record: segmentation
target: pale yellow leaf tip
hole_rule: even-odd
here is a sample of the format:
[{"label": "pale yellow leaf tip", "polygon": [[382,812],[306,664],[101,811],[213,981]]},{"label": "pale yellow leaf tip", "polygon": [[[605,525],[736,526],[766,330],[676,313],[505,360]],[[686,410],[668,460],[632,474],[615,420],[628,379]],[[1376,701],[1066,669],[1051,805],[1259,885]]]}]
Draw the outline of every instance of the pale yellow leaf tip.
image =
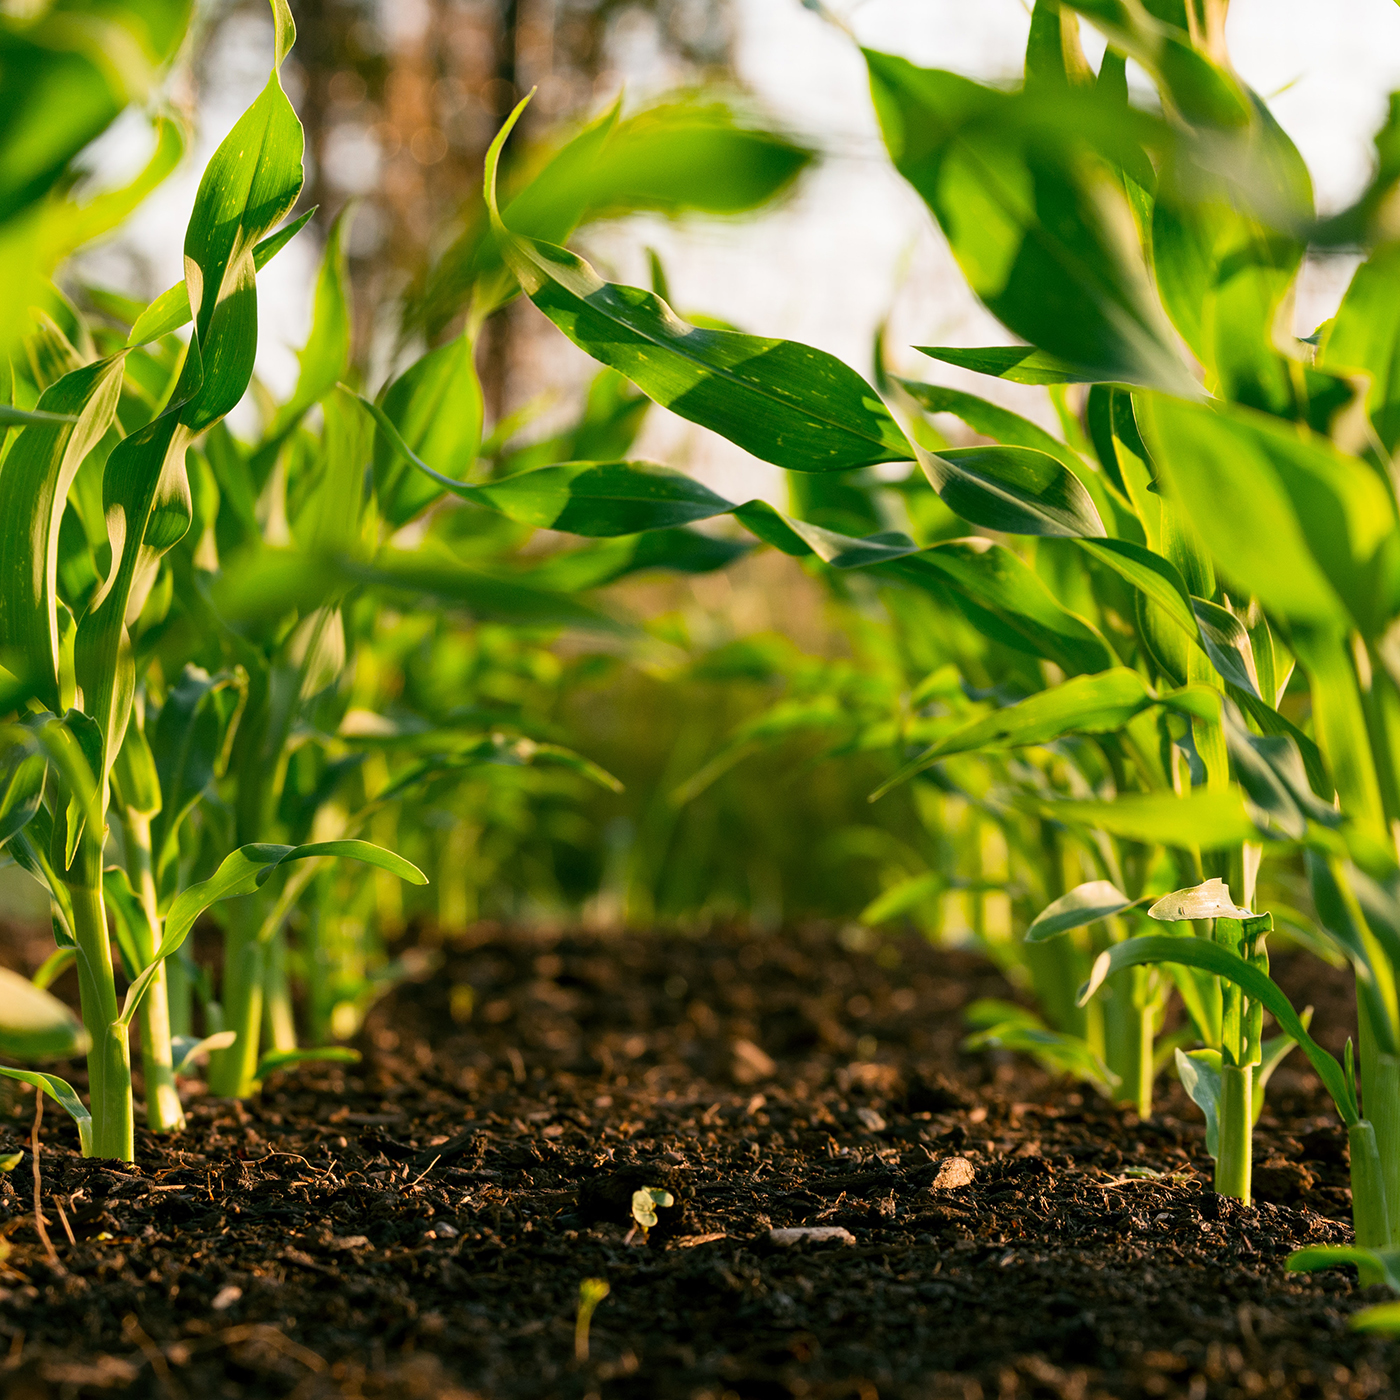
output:
[{"label": "pale yellow leaf tip", "polygon": [[275,50],[274,71],[279,70],[294,44],[296,37],[296,28],[287,0],[270,0],[274,20],[275,38]]}]

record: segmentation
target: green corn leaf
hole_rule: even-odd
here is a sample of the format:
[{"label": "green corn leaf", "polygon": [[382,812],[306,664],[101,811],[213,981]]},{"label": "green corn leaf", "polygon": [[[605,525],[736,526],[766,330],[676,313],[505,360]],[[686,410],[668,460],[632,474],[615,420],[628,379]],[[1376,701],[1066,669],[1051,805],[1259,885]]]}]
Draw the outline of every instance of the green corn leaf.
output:
[{"label": "green corn leaf", "polygon": [[[143,310],[133,325],[127,341],[129,347],[145,345],[188,324],[191,319],[188,284],[182,280],[165,291]],[[259,271],[298,233],[307,225],[317,212],[316,205],[277,232],[254,245],[253,258],[255,270]]]},{"label": "green corn leaf", "polygon": [[1192,608],[1199,627],[1199,640],[1219,675],[1228,682],[1253,695],[1259,696],[1260,688],[1251,641],[1242,623],[1227,609],[1201,598],[1192,598]]},{"label": "green corn leaf", "polygon": [[1210,1048],[1186,1051],[1176,1048],[1175,1060],[1180,1082],[1190,1098],[1202,1110],[1206,1124],[1206,1151],[1213,1159],[1218,1157],[1219,1131],[1219,1107],[1222,1095],[1221,1052]]},{"label": "green corn leaf", "polygon": [[905,766],[872,794],[872,801],[938,761],[957,753],[1051,743],[1070,734],[1116,732],[1137,714],[1160,703],[1173,704],[1171,696],[1160,699],[1151,692],[1137,672],[1119,667],[1094,675],[1079,676],[978,719],[935,744]]},{"label": "green corn leaf", "polygon": [[684,418],[715,431],[761,459],[792,470],[815,472],[841,470],[887,461],[912,460],[913,450],[873,389],[851,369],[827,353],[797,343],[700,328],[687,324],[649,291],[604,283],[587,263],[565,249],[514,234],[502,220],[496,205],[495,179],[500,150],[522,108],[521,104],[493,142],[486,164],[486,195],[493,229],[506,262],[534,303],[581,349],[623,373],[654,400]]},{"label": "green corn leaf", "polygon": [[51,412],[38,410],[22,410],[7,404],[0,404],[0,427],[39,425],[56,425],[77,423],[78,419],[76,414]]},{"label": "green corn leaf", "polygon": [[1103,537],[1107,533],[1092,500],[1077,476],[1055,455],[1034,448],[996,445],[930,452],[918,449],[918,462],[931,485],[951,511],[972,523],[1003,533],[1077,537]]},{"label": "green corn leaf", "polygon": [[1064,89],[1047,96],[996,91],[950,73],[917,68],[901,58],[866,50],[872,92],[886,145],[897,168],[931,208],[975,293],[1010,330],[1051,356],[1087,370],[1073,377],[1153,385],[1190,396],[1198,391],[1176,350],[1132,233],[1131,214],[1110,173],[1111,162],[1140,157],[1138,137],[1164,138],[1158,126],[1086,89]]},{"label": "green corn leaf", "polygon": [[152,730],[150,746],[162,802],[151,828],[152,857],[158,892],[164,895],[178,856],[179,832],[185,820],[223,771],[247,694],[247,676],[241,673],[224,673],[214,676],[188,664],[168,692]]},{"label": "green corn leaf", "polygon": [[1056,458],[1073,472],[1081,471],[1083,466],[1072,449],[1037,424],[1003,407],[966,392],[893,376],[892,381],[915,401],[921,409],[930,414],[947,413],[957,417],[977,433],[1005,445],[1033,449]]},{"label": "green corn leaf", "polygon": [[86,1052],[90,1042],[82,1022],[60,1001],[19,974],[0,967],[0,1052],[9,1057],[30,1062],[74,1057]]},{"label": "green corn leaf", "polygon": [[188,1076],[199,1061],[213,1051],[226,1049],[235,1043],[237,1036],[235,1031],[225,1030],[200,1038],[189,1036],[172,1037],[172,1056],[174,1064],[174,1073],[178,1076]]},{"label": "green corn leaf", "polygon": [[1376,249],[1354,274],[1334,319],[1326,326],[1317,354],[1318,363],[1339,372],[1366,374],[1369,379],[1365,403],[1372,423],[1386,450],[1392,453],[1400,442],[1400,244],[1389,242]]},{"label": "green corn leaf", "polygon": [[[289,212],[301,188],[302,129],[282,89],[276,66],[263,90],[215,152],[203,173],[185,239],[185,263],[194,330],[186,362],[171,405],[159,419],[121,442],[108,458],[102,487],[113,558],[111,571],[79,625],[74,658],[87,709],[100,727],[103,743],[103,776],[119,748],[132,702],[135,679],[125,618],[138,609],[154,577],[158,560],[188,531],[193,511],[184,453],[195,435],[213,425],[240,401],[251,378],[257,338],[254,245]],[[272,0],[279,68],[294,32],[285,0]]]},{"label": "green corn leaf", "polygon": [[1095,372],[1069,363],[1032,346],[990,347],[970,349],[921,346],[915,348],[925,355],[945,363],[1016,383],[1044,385],[1098,382]]},{"label": "green corn leaf", "polygon": [[1116,573],[1136,589],[1191,641],[1200,641],[1200,630],[1192,598],[1180,573],[1172,563],[1155,552],[1131,541],[1118,539],[1082,539],[1078,542],[1083,551]]},{"label": "green corn leaf", "polygon": [[990,1047],[1027,1053],[1053,1074],[1065,1074],[1092,1084],[1107,1097],[1113,1097],[1121,1082],[1083,1037],[1051,1030],[1033,1013],[1015,1004],[988,998],[973,1002],[964,1013],[968,1024],[982,1027],[964,1039],[961,1049],[971,1052]]},{"label": "green corn leaf", "polygon": [[1125,794],[1110,802],[1050,800],[1027,803],[1044,817],[1064,823],[1094,829],[1131,840],[1186,848],[1217,849],[1238,845],[1243,841],[1257,839],[1257,830],[1247,814],[1238,791],[1209,792],[1198,788],[1182,798],[1172,794]]},{"label": "green corn leaf", "polygon": [[[1285,1263],[1286,1269],[1293,1272],[1306,1272],[1349,1264],[1357,1267],[1364,1283],[1383,1283],[1393,1291],[1400,1292],[1400,1249],[1370,1249],[1356,1246],[1334,1245],[1315,1245],[1291,1252]],[[1380,1304],[1353,1315],[1352,1325],[1364,1330],[1391,1331],[1393,1323],[1400,1321],[1394,1304]],[[1377,1315],[1367,1324],[1358,1324],[1357,1319],[1368,1314]]]},{"label": "green corn leaf", "polygon": [[1139,397],[1140,417],[1166,481],[1216,560],[1270,611],[1294,621],[1347,630],[1355,624],[1370,636],[1389,618],[1389,600],[1382,579],[1381,550],[1396,529],[1394,505],[1386,488],[1372,469],[1307,431],[1239,407],[1206,407],[1153,395]]},{"label": "green corn leaf", "polygon": [[32,735],[15,726],[7,728],[9,732],[0,731],[0,847],[25,828],[39,811],[47,768],[47,760],[40,744]]},{"label": "green corn leaf", "polygon": [[1154,6],[1130,0],[1066,0],[1066,4],[1089,19],[1117,49],[1143,66],[1188,121],[1212,127],[1235,128],[1246,126],[1252,115],[1252,104],[1238,80],[1194,45],[1189,33],[1157,18]]},{"label": "green corn leaf", "polygon": [[61,710],[57,579],[60,523],[70,489],[84,459],[107,432],[116,410],[122,377],[121,356],[77,369],[53,384],[39,399],[39,409],[61,415],[65,421],[38,423],[25,428],[4,460],[6,509],[25,526],[0,531],[0,653],[24,658],[37,696],[49,709]]},{"label": "green corn leaf", "polygon": [[1070,674],[1105,671],[1117,664],[1117,659],[1096,629],[1060,604],[1035,572],[1007,548],[979,538],[943,543],[908,557],[878,565],[879,572],[930,592],[940,599],[950,598],[976,628],[994,639],[1034,656],[1049,658]]},{"label": "green corn leaf", "polygon": [[1082,1006],[1093,996],[1107,977],[1128,967],[1161,963],[1176,963],[1205,970],[1238,986],[1249,998],[1261,1004],[1304,1052],[1332,1096],[1341,1116],[1348,1127],[1360,1120],[1356,1101],[1346,1082],[1342,1067],[1332,1055],[1315,1043],[1285,995],[1263,971],[1219,943],[1203,938],[1150,935],[1129,939],[1098,955],[1090,979],[1080,990],[1078,1000]]},{"label": "green corn leaf", "polygon": [[907,878],[890,887],[868,904],[858,917],[860,922],[872,926],[891,921],[911,911],[927,900],[935,897],[950,887],[947,878],[936,872],[925,872]]},{"label": "green corn leaf", "polygon": [[362,1057],[359,1051],[343,1046],[327,1046],[282,1050],[267,1050],[260,1056],[254,1078],[259,1082],[275,1071],[292,1067],[298,1064],[316,1062],[350,1064],[359,1063]]},{"label": "green corn leaf", "polygon": [[45,1073],[0,1066],[0,1076],[27,1083],[47,1094],[63,1107],[73,1119],[79,1130],[81,1150],[84,1156],[91,1155],[92,1139],[92,1126],[91,1115],[71,1086],[60,1077]]},{"label": "green corn leaf", "polygon": [[655,569],[695,575],[723,569],[751,552],[752,546],[742,541],[728,540],[683,528],[606,539],[579,549],[553,553],[522,577],[521,581],[542,589],[570,592],[598,588],[634,573]]},{"label": "green corn leaf", "polygon": [[210,879],[190,887],[177,896],[165,915],[163,935],[153,960],[132,983],[127,992],[119,1024],[129,1026],[153,976],[164,959],[179,950],[199,916],[216,902],[256,892],[281,865],[304,859],[346,857],[385,870],[415,884],[427,884],[427,878],[416,866],[384,848],[359,840],[337,840],[296,846],[268,844],[247,844],[226,857]]},{"label": "green corn leaf", "polygon": [[[690,210],[726,216],[756,208],[788,189],[815,153],[705,93],[692,97],[672,98],[623,118],[617,102],[539,166],[528,156],[521,163],[530,177],[503,206],[506,225],[522,236],[562,244],[578,224],[647,210],[673,217]],[[502,270],[500,251],[493,238],[483,201],[473,211],[466,230],[430,274],[420,304],[411,309],[432,336],[440,332],[471,296],[476,316],[510,293],[495,284]]]},{"label": "green corn leaf", "polygon": [[[1400,1332],[1400,1301],[1392,1301],[1372,1305],[1359,1310],[1350,1317],[1349,1324],[1352,1330],[1393,1336]],[[1369,1281],[1363,1276],[1362,1282]]]},{"label": "green corn leaf", "polygon": [[258,454],[270,455],[312,406],[332,391],[348,369],[351,345],[351,313],[348,262],[345,241],[354,206],[348,204],[334,220],[328,234],[314,294],[312,323],[306,344],[299,356],[299,376],[291,397],[281,405],[266,432]]},{"label": "green corn leaf", "polygon": [[1040,942],[1122,913],[1141,904],[1143,900],[1131,900],[1108,881],[1099,880],[1080,884],[1047,906],[1032,922],[1025,935],[1027,942]]},{"label": "green corn leaf", "polygon": [[471,339],[465,334],[429,352],[403,373],[384,393],[382,409],[414,456],[406,458],[380,433],[376,438],[374,454],[375,483],[381,514],[393,528],[407,523],[441,495],[442,485],[407,468],[415,459],[436,465],[436,471],[459,482],[467,476],[475,461],[481,438],[483,403]]}]

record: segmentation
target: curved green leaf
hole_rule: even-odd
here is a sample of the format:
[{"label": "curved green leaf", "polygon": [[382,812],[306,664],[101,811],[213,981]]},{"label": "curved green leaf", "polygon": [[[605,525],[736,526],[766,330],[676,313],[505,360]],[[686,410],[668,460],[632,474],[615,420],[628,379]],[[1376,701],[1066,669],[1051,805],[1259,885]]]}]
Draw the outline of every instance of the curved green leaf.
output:
[{"label": "curved green leaf", "polygon": [[500,151],[524,104],[520,104],[493,143],[486,163],[486,195],[492,226],[506,262],[532,300],[579,348],[623,373],[660,405],[725,437],[761,459],[791,470],[818,472],[913,459],[913,450],[873,389],[850,368],[825,352],[793,342],[700,328],[686,323],[650,291],[604,283],[587,263],[564,248],[515,235],[502,220],[496,205],[495,180]]},{"label": "curved green leaf", "polygon": [[0,967],[0,1053],[13,1058],[29,1062],[74,1057],[87,1052],[90,1042],[82,1022],[60,1001],[19,974]]},{"label": "curved green leaf", "polygon": [[1032,346],[992,347],[966,349],[950,347],[915,346],[921,353],[942,362],[1012,382],[1041,385],[1099,382],[1096,374]]},{"label": "curved green leaf", "polygon": [[1089,981],[1080,989],[1078,1000],[1083,1006],[1109,976],[1128,967],[1161,963],[1176,963],[1198,968],[1228,980],[1265,1008],[1302,1049],[1327,1088],[1348,1127],[1360,1120],[1357,1106],[1338,1060],[1311,1039],[1302,1021],[1282,991],[1262,971],[1221,944],[1201,938],[1148,935],[1118,943],[1098,956]]},{"label": "curved green leaf", "polygon": [[123,1004],[120,1025],[129,1026],[152,978],[162,961],[180,948],[200,915],[212,905],[223,900],[250,894],[259,889],[279,866],[306,858],[347,857],[386,870],[416,884],[427,884],[427,877],[413,864],[373,843],[357,840],[339,840],[295,846],[256,843],[243,846],[225,858],[212,878],[188,888],[175,898],[165,917],[163,935],[153,960],[131,984]]},{"label": "curved green leaf", "polygon": [[1055,455],[1029,447],[995,445],[930,452],[919,448],[918,459],[923,472],[947,507],[967,521],[1002,533],[1075,537],[1103,537],[1107,533],[1093,501],[1076,475]]},{"label": "curved green leaf", "polygon": [[1140,154],[1136,136],[1149,132],[1164,140],[1162,128],[1087,89],[1064,88],[1049,95],[1001,92],[947,72],[919,68],[903,59],[866,49],[872,92],[885,143],[897,168],[923,198],[938,221],[972,289],[1009,330],[1052,356],[1088,370],[1090,378],[1148,384],[1189,395],[1197,392],[1152,288],[1122,189],[1111,176],[1112,164]]},{"label": "curved green leaf", "polygon": [[1108,881],[1099,880],[1081,884],[1054,901],[1038,914],[1027,930],[1025,937],[1028,943],[1040,942],[1122,913],[1141,904],[1142,900],[1131,900]]},{"label": "curved green leaf", "polygon": [[1045,818],[1104,831],[1109,834],[1146,843],[1205,849],[1227,848],[1258,837],[1257,829],[1247,814],[1238,790],[1211,792],[1198,788],[1182,798],[1171,793],[1125,794],[1110,802],[1043,800],[1028,803]]},{"label": "curved green leaf", "polygon": [[81,1150],[84,1156],[91,1155],[92,1139],[92,1122],[90,1113],[71,1086],[60,1077],[45,1073],[0,1066],[0,1076],[29,1084],[47,1094],[63,1107],[75,1121],[79,1131]]}]

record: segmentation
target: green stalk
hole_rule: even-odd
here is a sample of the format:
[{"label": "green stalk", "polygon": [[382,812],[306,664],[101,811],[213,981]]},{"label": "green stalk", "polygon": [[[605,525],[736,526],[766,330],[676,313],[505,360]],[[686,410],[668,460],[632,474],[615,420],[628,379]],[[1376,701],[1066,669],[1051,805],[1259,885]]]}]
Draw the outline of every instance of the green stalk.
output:
[{"label": "green stalk", "polygon": [[[134,1161],[134,1125],[129,1053],[125,1031],[117,1024],[119,1014],[105,909],[100,882],[69,885],[73,916],[73,931],[78,950],[77,960],[82,1016],[93,1043],[87,1057],[92,1128],[92,1156]],[[100,872],[100,851],[94,851],[92,842],[83,837],[74,870]]]},{"label": "green stalk", "polygon": [[[159,966],[138,1009],[147,1110],[147,1126],[154,1132],[183,1131],[186,1119],[178,1092],[174,1070],[169,995],[169,962]],[[147,929],[137,934],[148,933],[149,945],[138,949],[147,963],[154,959],[162,928],[153,871],[150,818],[127,806],[123,811],[123,831],[129,877],[146,915]]]},{"label": "green stalk", "polygon": [[1387,1203],[1382,1162],[1373,1125],[1370,1121],[1363,1119],[1350,1127],[1349,1134],[1355,1243],[1362,1248],[1385,1248],[1390,1246],[1392,1231]]},{"label": "green stalk", "polygon": [[1105,1062],[1121,1081],[1117,1096],[1120,1102],[1133,1103],[1142,1118],[1150,1116],[1152,1108],[1154,1074],[1153,1057],[1153,1040],[1155,1028],[1155,1013],[1151,1003],[1141,1007],[1137,975],[1146,969],[1130,968],[1114,974],[1106,982],[1112,993],[1104,1002]]},{"label": "green stalk", "polygon": [[1234,1197],[1247,1205],[1251,1202],[1252,1160],[1252,1083],[1253,1067],[1223,1064],[1221,1068],[1222,1083],[1218,1125],[1219,1137],[1214,1189],[1220,1194]]},{"label": "green stalk", "polygon": [[[1361,1082],[1363,1106],[1375,1139],[1385,1203],[1400,1203],[1400,1058],[1379,1050],[1365,999],[1358,999],[1358,1020],[1361,1056]],[[1391,1230],[1400,1232],[1400,1210],[1391,1213]],[[1400,1240],[1386,1240],[1387,1245],[1394,1245]]]},{"label": "green stalk", "polygon": [[264,1002],[263,1011],[266,1040],[270,1047],[279,1050],[295,1049],[297,1044],[287,963],[288,955],[285,930],[280,928],[268,939],[264,967]]},{"label": "green stalk", "polygon": [[171,1034],[175,1036],[190,1036],[193,1032],[193,1004],[194,984],[186,950],[183,948],[166,960],[166,996]]},{"label": "green stalk", "polygon": [[265,945],[258,940],[256,927],[246,913],[231,919],[225,935],[224,974],[221,994],[225,1028],[237,1032],[235,1044],[211,1054],[209,1084],[211,1093],[220,1097],[247,1097],[252,1091],[259,1054],[264,984]]}]

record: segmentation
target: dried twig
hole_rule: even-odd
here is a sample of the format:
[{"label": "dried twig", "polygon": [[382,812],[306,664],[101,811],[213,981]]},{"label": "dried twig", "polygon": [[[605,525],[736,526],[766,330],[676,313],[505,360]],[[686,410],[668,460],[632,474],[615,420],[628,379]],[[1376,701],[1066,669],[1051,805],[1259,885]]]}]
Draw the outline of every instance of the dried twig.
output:
[{"label": "dried twig", "polygon": [[31,1137],[32,1162],[34,1189],[34,1214],[37,1233],[46,1250],[50,1267],[61,1272],[62,1266],[46,1230],[41,1207],[40,1132],[44,1102],[44,1091],[36,1087],[36,1108]]}]

